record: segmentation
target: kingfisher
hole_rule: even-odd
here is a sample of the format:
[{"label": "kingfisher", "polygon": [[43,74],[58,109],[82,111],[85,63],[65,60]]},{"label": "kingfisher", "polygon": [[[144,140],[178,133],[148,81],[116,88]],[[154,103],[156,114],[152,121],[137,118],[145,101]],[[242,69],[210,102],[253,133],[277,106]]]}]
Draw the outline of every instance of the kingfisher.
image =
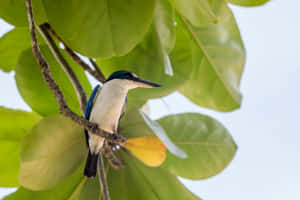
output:
[{"label": "kingfisher", "polygon": [[[152,88],[161,87],[161,85],[139,78],[137,75],[129,71],[121,70],[122,71],[117,71],[111,74],[107,80],[103,84],[101,88],[99,84],[95,87],[90,97],[87,105],[85,111],[85,118],[90,121],[97,124],[99,128],[107,132],[112,133],[117,133],[119,122],[123,115],[124,115],[127,101],[127,92],[132,89],[140,87],[145,88]],[[87,144],[89,151],[84,171],[84,175],[88,177],[95,177],[97,172],[98,161],[98,157],[104,143],[104,138],[94,134],[90,134],[86,129],[85,133]]]}]

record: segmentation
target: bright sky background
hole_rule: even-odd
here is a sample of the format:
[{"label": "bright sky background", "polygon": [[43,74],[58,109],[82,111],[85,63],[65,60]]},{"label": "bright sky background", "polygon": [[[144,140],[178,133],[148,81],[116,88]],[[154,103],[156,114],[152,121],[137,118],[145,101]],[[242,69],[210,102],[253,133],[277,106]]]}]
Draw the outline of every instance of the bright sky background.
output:
[{"label": "bright sky background", "polygon": [[[150,101],[153,108],[152,118],[157,118],[169,113],[198,112],[210,115],[222,122],[230,131],[239,147],[237,154],[231,164],[220,174],[207,180],[197,181],[182,180],[193,192],[205,200],[251,200],[255,199],[278,200],[300,200],[300,144],[299,124],[300,102],[300,38],[300,1],[294,0],[274,0],[262,7],[246,8],[232,6],[235,15],[247,50],[247,64],[242,78],[241,89],[244,97],[241,109],[230,113],[220,113],[198,107],[190,102],[185,98],[177,94],[164,98],[169,108],[160,100]],[[13,77],[14,73],[6,74],[0,72],[0,104],[10,108],[29,109],[18,94]],[[0,20],[0,36],[10,28]],[[12,190],[0,188],[0,198],[7,194]]]}]

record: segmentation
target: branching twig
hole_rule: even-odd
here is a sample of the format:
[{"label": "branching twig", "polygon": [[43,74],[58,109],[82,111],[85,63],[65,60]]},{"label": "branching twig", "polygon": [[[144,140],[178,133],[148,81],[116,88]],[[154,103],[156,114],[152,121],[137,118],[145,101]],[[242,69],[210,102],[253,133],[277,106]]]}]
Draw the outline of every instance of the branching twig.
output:
[{"label": "branching twig", "polygon": [[[68,46],[62,39],[54,30],[51,26],[50,24],[46,23],[42,25],[46,28],[47,28],[48,32],[58,40],[64,45],[64,49],[69,56],[78,64],[85,70],[88,72],[95,78],[99,81],[103,83],[105,80],[105,78],[103,74],[97,66],[98,65],[93,65],[96,63],[92,63],[93,67],[95,68],[94,70],[86,63],[70,48]],[[91,58],[90,61],[92,60]]]},{"label": "branching twig", "polygon": [[64,58],[60,52],[59,49],[49,34],[45,25],[41,25],[37,27],[42,36],[45,40],[49,47],[51,51],[59,63],[62,67],[65,72],[68,76],[72,83],[75,88],[76,93],[80,103],[80,107],[83,114],[84,114],[85,108],[87,104],[87,96],[79,80],[74,72],[70,66]]},{"label": "branching twig", "polygon": [[123,163],[115,156],[113,151],[112,148],[113,144],[110,145],[108,142],[109,141],[104,141],[103,149],[102,150],[103,154],[107,159],[111,167],[112,167],[117,170],[121,169],[123,167]]},{"label": "branching twig", "polygon": [[99,158],[99,165],[97,169],[98,171],[99,180],[101,187],[102,196],[104,200],[110,200],[109,190],[108,187],[106,176],[105,167],[104,165],[102,153],[100,151]]},{"label": "branching twig", "polygon": [[79,116],[72,111],[67,105],[64,96],[59,87],[56,83],[51,74],[49,67],[49,65],[42,54],[41,55],[40,49],[38,45],[33,16],[32,9],[31,0],[26,0],[27,11],[28,15],[29,25],[31,37],[32,48],[33,54],[41,67],[42,74],[45,81],[53,93],[58,103],[60,111],[63,115],[69,118],[89,131],[90,133],[98,135],[107,139],[115,143],[125,143],[126,139],[120,135],[116,134],[112,134],[101,129],[99,129],[97,124],[90,122],[84,118]]}]

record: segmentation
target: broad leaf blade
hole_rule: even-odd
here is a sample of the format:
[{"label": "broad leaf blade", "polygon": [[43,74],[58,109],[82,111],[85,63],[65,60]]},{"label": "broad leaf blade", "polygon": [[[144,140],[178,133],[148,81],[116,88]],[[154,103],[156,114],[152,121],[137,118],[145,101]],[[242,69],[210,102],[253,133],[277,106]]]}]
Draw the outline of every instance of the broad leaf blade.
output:
[{"label": "broad leaf blade", "polygon": [[237,146],[228,132],[219,122],[209,117],[203,115],[190,113],[188,114],[181,114],[168,116],[158,120],[158,121],[165,129],[168,135],[174,143],[186,152],[188,156],[186,159],[181,159],[167,152],[167,158],[163,164],[162,167],[167,169],[178,176],[196,180],[200,179],[204,179],[215,175],[224,169],[230,162],[233,158],[237,150]]},{"label": "broad leaf blade", "polygon": [[180,183],[176,177],[164,169],[148,167],[142,164],[142,163],[131,156],[125,153],[123,155],[127,163],[127,165],[121,170],[117,171],[110,169],[108,175],[108,182],[110,190],[111,195],[111,199],[128,200],[141,200],[139,199],[148,200],[158,199],[163,200],[177,199],[192,200],[200,199],[194,195],[190,192]]},{"label": "broad leaf blade", "polygon": [[0,127],[0,186],[5,187],[14,187],[19,185],[18,181],[18,177],[20,165],[20,144],[22,139],[28,130],[30,130],[34,124],[38,122],[41,118],[37,114],[18,110],[14,110],[0,107],[0,122],[1,120]]},{"label": "broad leaf blade", "polygon": [[[75,200],[73,199],[79,200],[79,196],[82,190],[84,190],[87,180],[87,179],[83,177],[83,166],[81,166],[78,170],[68,177],[62,182],[50,190],[34,191],[29,190],[23,187],[21,187],[15,192],[11,194],[4,198],[4,200],[42,200]],[[80,198],[80,200],[85,200],[88,198]],[[92,199],[96,199],[98,198],[94,198]]]},{"label": "broad leaf blade", "polygon": [[181,15],[181,19],[184,21],[178,23],[181,29],[186,28],[194,42],[193,54],[193,62],[194,66],[190,80],[179,90],[183,94],[195,103],[199,105],[221,111],[231,111],[240,107],[241,99],[242,98],[239,89],[239,85],[245,62],[245,52],[236,22],[231,12],[226,3],[221,3],[215,0],[212,7],[218,18],[218,23],[199,27],[196,27],[191,24]]},{"label": "broad leaf blade", "polygon": [[93,0],[83,3],[82,0],[43,0],[49,22],[71,48],[84,55],[91,57],[110,57],[116,55],[123,55],[127,53],[136,46],[136,44],[142,40],[148,29],[151,23],[155,4],[155,0]]},{"label": "broad leaf blade", "polygon": [[[15,77],[18,89],[21,95],[27,104],[35,111],[42,115],[47,115],[52,114],[59,113],[58,105],[54,96],[51,91],[48,87],[44,80],[42,75],[41,68],[32,53],[32,49],[28,49],[21,54],[15,70],[16,72]],[[46,46],[41,46],[41,50],[49,64],[51,73],[56,82],[59,86],[63,93],[70,108],[77,113],[81,113],[79,103],[74,87],[68,77],[65,73],[61,67],[57,62],[54,57]],[[89,82],[82,68],[77,65],[72,61],[66,57],[68,62],[76,74],[81,83],[86,91],[89,93],[91,92],[91,87]]]},{"label": "broad leaf blade", "polygon": [[21,167],[19,180],[23,186],[32,190],[42,190],[51,188],[71,174],[77,169],[82,161],[86,157],[87,149],[85,143],[85,138],[81,127],[70,120],[60,115],[53,115],[45,118],[38,123],[23,140],[21,150]]}]

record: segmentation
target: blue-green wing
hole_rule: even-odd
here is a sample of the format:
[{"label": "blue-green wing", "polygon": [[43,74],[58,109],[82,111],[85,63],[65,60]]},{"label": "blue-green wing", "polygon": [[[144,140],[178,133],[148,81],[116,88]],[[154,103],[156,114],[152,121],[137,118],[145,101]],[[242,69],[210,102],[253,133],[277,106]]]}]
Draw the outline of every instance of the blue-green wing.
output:
[{"label": "blue-green wing", "polygon": [[[88,101],[87,105],[85,109],[85,119],[89,120],[90,119],[90,115],[92,110],[95,98],[97,95],[95,94],[97,94],[100,87],[100,85],[97,85],[94,89]],[[88,132],[85,128],[85,134],[87,147],[89,147],[89,143],[88,141],[89,137]]]}]

